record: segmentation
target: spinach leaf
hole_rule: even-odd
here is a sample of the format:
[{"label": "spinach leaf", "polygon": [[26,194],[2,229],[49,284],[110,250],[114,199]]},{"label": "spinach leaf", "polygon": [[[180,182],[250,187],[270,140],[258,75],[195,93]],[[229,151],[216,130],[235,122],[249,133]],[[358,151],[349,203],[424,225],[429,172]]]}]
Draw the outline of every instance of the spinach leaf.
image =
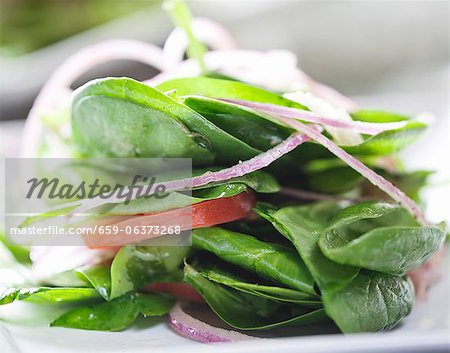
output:
[{"label": "spinach leaf", "polygon": [[[399,274],[403,273],[422,264],[438,250],[445,238],[445,232],[437,228],[414,226],[383,226],[383,216],[393,212],[405,212],[397,206],[385,203],[367,202],[348,207],[337,214],[329,226],[320,237],[319,245],[325,256],[338,263],[361,267],[381,272]],[[374,218],[378,218],[376,223],[365,221]],[[388,224],[392,222],[392,218],[388,219]],[[402,218],[396,218],[398,222]]]},{"label": "spinach leaf", "polygon": [[92,285],[104,299],[109,300],[111,291],[111,283],[110,266],[102,265],[96,265],[98,266],[84,267],[80,268],[76,270],[77,275],[87,282],[85,283]]},{"label": "spinach leaf", "polygon": [[329,258],[338,263],[361,267],[387,273],[401,274],[419,266],[424,263],[439,249],[445,239],[446,233],[440,229],[428,227],[381,227],[372,230],[362,235],[358,236],[338,229],[329,231],[322,235],[319,242],[322,252]]},{"label": "spinach leaf", "polygon": [[344,333],[363,332],[370,332],[388,329],[394,326],[404,317],[410,313],[414,300],[414,290],[411,282],[405,277],[401,277],[369,271],[361,271],[355,279],[344,287],[336,291],[326,291],[322,294],[325,307],[327,313]]},{"label": "spinach leaf", "polygon": [[277,305],[272,301],[232,289],[213,282],[209,280],[191,266],[186,265],[184,269],[185,273],[185,281],[193,286],[204,298],[207,303],[211,308],[221,319],[234,328],[245,330],[268,329],[283,326],[289,326],[319,322],[328,320],[323,309],[317,309],[312,311],[299,306]]},{"label": "spinach leaf", "polygon": [[386,122],[395,122],[409,120],[410,118],[406,116],[394,113],[376,110],[366,110],[358,110],[352,113],[351,114],[352,119],[355,120],[369,122],[383,123]]},{"label": "spinach leaf", "polygon": [[74,139],[82,154],[93,156],[134,157],[132,156],[151,157],[167,157],[192,158],[194,165],[210,165],[214,160],[218,163],[233,164],[250,158],[262,152],[251,147],[222,130],[194,111],[156,89],[128,78],[109,78],[93,81],[78,89],[73,101],[72,110],[72,124]]},{"label": "spinach leaf", "polygon": [[157,157],[191,157],[198,161],[209,162],[213,160],[214,154],[206,138],[201,135],[191,133],[181,120],[180,116],[191,116],[195,119],[199,118],[197,114],[158,91],[136,81],[125,78],[110,78],[92,81],[77,90],[72,103],[72,120],[73,138],[80,152],[85,155],[90,156],[130,157],[134,156]]},{"label": "spinach leaf", "polygon": [[357,221],[364,219],[376,219],[387,215],[391,213],[400,209],[400,207],[392,203],[382,202],[377,202],[369,201],[352,205],[341,210],[331,219],[327,228],[327,229],[331,229],[341,227],[345,225],[351,224]]},{"label": "spinach leaf", "polygon": [[[395,325],[410,312],[413,301],[414,293],[411,283],[407,279],[394,275],[361,270],[355,267],[340,264],[325,257],[319,246],[319,237],[322,232],[326,232],[333,227],[356,224],[360,218],[355,214],[355,210],[360,210],[360,214],[365,216],[364,222],[386,215],[394,214],[396,207],[389,204],[381,204],[375,206],[367,204],[353,206],[353,212],[350,207],[343,210],[335,217],[327,228],[327,224],[337,207],[331,203],[318,203],[310,205],[297,207],[287,207],[277,211],[263,204],[257,205],[255,209],[259,214],[271,221],[280,232],[293,242],[311,272],[321,291],[323,304],[326,312],[344,333],[376,331],[389,328]],[[357,228],[363,228],[368,226],[360,223]]]},{"label": "spinach leaf", "polygon": [[270,221],[279,232],[292,242],[312,275],[314,279],[321,289],[326,288],[336,288],[341,287],[350,282],[357,274],[360,269],[350,266],[337,264],[324,256],[319,247],[318,242],[322,230],[326,228],[327,222],[335,213],[338,208],[337,204],[333,202],[321,202],[303,206],[286,207],[277,211],[263,204],[257,204],[254,209],[256,213]]},{"label": "spinach leaf", "polygon": [[98,304],[80,307],[74,309],[67,312],[52,322],[50,326],[84,329],[86,330],[117,331],[123,329],[132,324],[140,313],[146,316],[158,316],[163,315],[170,311],[174,301],[168,297],[163,295],[134,293],[128,294],[110,301]]},{"label": "spinach leaf", "polygon": [[309,188],[312,190],[324,193],[331,193],[335,194],[340,193],[344,193],[357,187],[365,178],[348,166],[337,166],[339,167],[332,168],[322,171],[312,173],[308,173],[307,183]]},{"label": "spinach leaf", "polygon": [[363,143],[353,146],[342,146],[346,151],[352,154],[359,155],[388,155],[396,153],[405,147],[414,142],[422,135],[427,127],[424,123],[412,122],[407,125],[398,129],[386,131],[370,137],[366,139]]},{"label": "spinach leaf", "polygon": [[235,81],[203,77],[198,77],[194,78],[179,78],[166,81],[157,86],[158,89],[165,92],[175,90],[177,96],[186,96],[191,95],[202,96],[211,98],[236,99],[267,103],[308,110],[307,108],[291,100],[285,98],[278,94],[246,83]]},{"label": "spinach leaf", "polygon": [[161,246],[144,246],[128,245],[121,248],[115,257],[111,266],[111,291],[110,298],[112,299],[151,283],[159,281],[176,281],[182,278],[181,273],[178,269],[182,261],[189,251],[189,247]]},{"label": "spinach leaf", "polygon": [[[300,304],[307,306],[321,307],[321,301],[318,295],[314,295],[300,291],[278,286],[260,284],[256,283],[252,283],[230,272],[227,272],[216,267],[214,267],[209,269],[200,271],[202,275],[211,281],[227,286],[245,293],[251,294],[260,297],[276,301]],[[254,280],[258,283],[258,278]]]},{"label": "spinach leaf", "polygon": [[41,304],[48,303],[66,303],[90,300],[98,299],[101,298],[99,294],[95,289],[89,288],[76,288],[54,287],[37,287],[33,288],[0,288],[0,305],[10,303],[16,300],[24,300],[29,302]]},{"label": "spinach leaf", "polygon": [[242,234],[219,228],[204,228],[193,230],[192,237],[192,245],[196,248],[208,251],[222,259],[254,273],[258,276],[276,283],[280,283],[290,288],[305,292],[311,294],[315,295],[314,285],[314,281],[306,267],[296,253],[285,247],[275,244],[263,242],[251,236]]},{"label": "spinach leaf", "polygon": [[293,130],[274,122],[269,119],[250,110],[236,105],[209,98],[194,96],[188,96],[183,99],[183,103],[199,113],[214,124],[235,137],[251,146],[260,150],[265,151],[280,143],[287,138],[291,134]]}]

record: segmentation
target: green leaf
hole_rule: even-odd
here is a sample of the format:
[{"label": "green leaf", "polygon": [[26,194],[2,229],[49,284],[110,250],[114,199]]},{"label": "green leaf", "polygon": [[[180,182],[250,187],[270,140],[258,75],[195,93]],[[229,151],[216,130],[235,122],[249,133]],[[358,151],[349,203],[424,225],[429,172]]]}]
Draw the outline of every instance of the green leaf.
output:
[{"label": "green leaf", "polygon": [[113,260],[111,267],[111,298],[116,298],[126,293],[154,282],[161,281],[174,281],[180,279],[181,274],[178,270],[179,266],[189,251],[189,247],[161,246],[142,246],[128,245],[121,248]]},{"label": "green leaf", "polygon": [[166,81],[157,86],[157,89],[165,92],[175,90],[178,96],[202,96],[211,98],[236,99],[273,104],[307,110],[307,108],[291,100],[287,99],[276,93],[242,82],[211,78],[200,77],[194,78],[179,78]]},{"label": "green leaf", "polygon": [[93,81],[79,88],[72,102],[72,126],[74,139],[81,153],[88,156],[133,157],[165,157],[192,158],[194,165],[210,165],[214,160],[218,163],[231,164],[253,157],[262,152],[251,147],[222,130],[191,109],[154,88],[129,78],[109,78]]},{"label": "green leaf", "polygon": [[344,333],[371,332],[390,329],[394,326],[404,317],[410,313],[414,300],[414,289],[411,282],[407,278],[367,271],[359,273],[355,279],[344,287],[336,291],[329,292],[325,291],[323,294],[323,299],[327,313]]},{"label": "green leaf", "polygon": [[[367,271],[334,262],[323,255],[318,244],[320,234],[336,225],[356,224],[359,220],[348,208],[343,210],[331,221],[331,225],[327,228],[330,219],[336,211],[336,206],[331,203],[316,203],[311,205],[296,207],[289,207],[276,211],[264,205],[257,205],[255,210],[264,217],[270,220],[280,232],[293,242],[309,269],[320,289],[325,310],[344,333],[357,332],[370,332],[389,328],[393,326],[410,312],[413,301],[413,289],[411,284],[407,279],[392,275]],[[386,215],[394,214],[395,207],[388,204],[382,204],[377,207],[356,205],[353,209],[360,209],[362,214],[371,219]]]},{"label": "green leaf", "polygon": [[50,324],[52,326],[82,329],[88,330],[115,331],[121,330],[132,324],[140,313],[146,316],[158,316],[166,314],[170,309],[174,301],[165,296],[135,293],[125,295],[107,302],[86,306],[78,307],[65,313]]},{"label": "green leaf", "polygon": [[313,310],[291,305],[278,306],[272,301],[232,289],[213,282],[204,277],[201,273],[197,272],[192,266],[185,265],[185,281],[193,286],[203,297],[212,310],[224,321],[231,326],[238,329],[246,330],[269,329],[284,326],[291,326],[326,321],[327,319],[323,309]]},{"label": "green leaf", "polygon": [[20,289],[18,288],[0,288],[0,305],[8,304],[16,300],[17,297],[20,291]]},{"label": "green leaf", "polygon": [[150,294],[136,293],[134,296],[140,312],[145,316],[161,316],[167,314],[171,309],[174,303],[175,302],[173,298],[166,295],[160,294]]},{"label": "green leaf", "polygon": [[238,233],[219,228],[203,228],[193,230],[192,237],[192,245],[196,248],[211,252],[223,260],[245,269],[260,277],[278,284],[282,284],[290,288],[305,292],[311,294],[315,295],[314,285],[314,281],[305,265],[294,251],[279,245],[261,241],[251,236]]},{"label": "green leaf", "polygon": [[279,232],[292,242],[312,275],[314,279],[321,289],[340,287],[351,281],[357,274],[359,270],[358,268],[338,264],[325,257],[321,251],[318,244],[320,234],[326,227],[328,220],[338,211],[338,206],[333,202],[322,202],[304,206],[286,207],[276,211],[263,204],[257,204],[254,210],[261,216],[270,221]]},{"label": "green leaf", "polygon": [[100,265],[96,265],[98,266],[85,267],[77,269],[76,272],[86,283],[92,285],[104,299],[109,300],[111,291],[111,283],[110,266]]},{"label": "green leaf", "polygon": [[[251,294],[260,297],[276,301],[300,304],[306,306],[321,307],[321,299],[316,295],[314,295],[300,291],[278,286],[261,284],[257,283],[252,283],[230,272],[226,272],[214,266],[213,268],[201,271],[201,274],[211,281],[227,286],[245,293]],[[253,280],[259,282],[258,278]]]},{"label": "green leaf", "polygon": [[[381,272],[399,274],[405,273],[409,270],[419,266],[432,256],[440,248],[447,233],[437,228],[414,226],[401,226],[401,217],[397,217],[397,226],[383,226],[384,216],[394,212],[398,214],[405,211],[394,205],[385,203],[367,202],[351,206],[338,213],[324,233],[320,236],[319,245],[324,255],[337,263],[361,267]],[[393,217],[388,217],[386,224],[392,223]],[[377,222],[370,222],[366,220],[376,218]]]},{"label": "green leaf", "polygon": [[379,123],[392,122],[405,121],[410,119],[409,117],[402,115],[394,113],[376,110],[359,110],[350,114],[353,120]]},{"label": "green leaf", "polygon": [[206,137],[190,132],[182,120],[203,120],[199,115],[155,89],[134,80],[125,78],[109,78],[93,81],[81,87],[76,91],[72,104],[72,120],[73,138],[81,153],[88,156],[135,157],[192,157],[195,161],[210,162],[215,157]]},{"label": "green leaf", "polygon": [[404,273],[425,263],[440,247],[445,239],[446,233],[442,230],[436,228],[426,227],[381,227],[372,230],[358,237],[353,234],[346,233],[341,230],[332,230],[323,234],[319,243],[323,253],[329,258],[338,263],[361,267],[387,273],[393,273],[395,274]]},{"label": "green leaf", "polygon": [[365,180],[358,172],[347,166],[337,166],[339,167],[331,168],[326,170],[313,173],[309,173],[307,181],[309,188],[315,191],[326,193],[345,193],[357,187],[361,182]]},{"label": "green leaf", "polygon": [[396,153],[417,140],[422,135],[428,126],[417,122],[412,122],[402,128],[386,131],[370,137],[366,139],[363,143],[353,146],[342,146],[346,151],[352,154],[359,155],[388,155]]},{"label": "green leaf", "polygon": [[251,146],[260,150],[265,151],[277,145],[287,138],[291,134],[293,130],[274,122],[263,116],[256,113],[251,110],[232,104],[209,98],[196,96],[188,96],[183,99],[183,103],[199,113],[207,119],[223,130]]},{"label": "green leaf", "polygon": [[360,220],[367,219],[373,219],[382,217],[400,209],[399,206],[392,203],[382,202],[377,202],[369,201],[352,205],[341,210],[331,219],[327,229],[331,229],[336,228],[353,223]]},{"label": "green leaf", "polygon": [[63,303],[68,303],[75,302],[98,299],[101,298],[99,294],[95,289],[89,288],[75,288],[53,287],[36,287],[34,288],[0,288],[0,304],[7,304],[12,302],[15,300],[23,300],[34,303],[40,304]]}]

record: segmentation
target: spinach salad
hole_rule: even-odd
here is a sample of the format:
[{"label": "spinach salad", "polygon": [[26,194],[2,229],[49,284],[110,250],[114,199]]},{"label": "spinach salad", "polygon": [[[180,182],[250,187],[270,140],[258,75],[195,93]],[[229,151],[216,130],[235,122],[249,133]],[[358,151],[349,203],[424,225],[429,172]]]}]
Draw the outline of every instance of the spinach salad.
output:
[{"label": "spinach salad", "polygon": [[[319,333],[325,325],[343,333],[372,332],[391,329],[410,313],[414,304],[415,292],[427,280],[414,274],[438,256],[446,235],[445,226],[429,223],[421,209],[420,189],[426,184],[429,171],[406,172],[396,154],[418,139],[428,127],[422,120],[389,112],[363,109],[334,90],[315,81],[297,68],[291,54],[283,51],[263,53],[233,49],[229,33],[213,22],[192,20],[186,6],[177,0],[164,4],[179,27],[168,39],[163,50],[148,44],[130,41],[111,41],[86,49],[66,61],[43,89],[30,114],[25,132],[24,153],[28,156],[192,158],[194,177],[177,180],[179,186],[191,185],[192,196],[187,196],[174,189],[164,204],[137,198],[126,204],[114,201],[106,211],[118,215],[142,215],[150,225],[157,216],[169,213],[176,218],[183,207],[192,207],[192,246],[145,246],[126,236],[113,248],[94,249],[86,247],[28,249],[5,243],[5,249],[21,268],[31,269],[31,275],[20,284],[4,285],[0,292],[0,305],[22,300],[37,304],[71,305],[49,325],[90,330],[117,331],[132,325],[138,316],[168,316],[168,324],[179,333],[200,342],[219,342],[254,338],[262,329],[271,332],[280,327],[294,327],[299,334],[305,327],[313,325]],[[108,60],[124,58],[143,61],[160,69],[162,74],[144,83],[126,77],[97,79],[87,83],[68,96],[64,94],[74,79],[91,65],[99,63]],[[194,317],[186,310],[193,304],[209,308],[224,323],[220,329]],[[59,216],[107,204],[110,200],[103,200],[98,204],[62,205]],[[45,214],[24,221],[23,226],[28,226],[54,214]],[[54,265],[50,274],[32,277],[36,270]],[[71,263],[55,271],[63,261]]]}]

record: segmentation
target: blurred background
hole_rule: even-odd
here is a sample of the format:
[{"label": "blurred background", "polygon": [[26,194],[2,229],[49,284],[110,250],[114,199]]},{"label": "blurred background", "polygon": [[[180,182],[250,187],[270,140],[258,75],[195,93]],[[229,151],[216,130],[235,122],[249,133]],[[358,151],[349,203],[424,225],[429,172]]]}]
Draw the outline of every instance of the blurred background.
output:
[{"label": "blurred background", "polygon": [[[298,55],[301,68],[316,79],[324,82],[351,96],[384,93],[416,92],[422,90],[428,93],[445,89],[448,84],[449,42],[449,1],[286,1],[274,0],[200,1],[192,0],[189,4],[195,16],[209,17],[224,24],[233,33],[240,48],[263,50],[286,48]],[[111,38],[132,38],[162,45],[173,25],[161,8],[159,1],[145,0],[0,0],[0,120],[24,119],[37,92],[53,70],[68,56],[84,46]],[[157,72],[144,65],[130,62],[115,62],[88,73],[78,84],[90,78],[108,75],[127,75],[138,79],[149,78]]]}]

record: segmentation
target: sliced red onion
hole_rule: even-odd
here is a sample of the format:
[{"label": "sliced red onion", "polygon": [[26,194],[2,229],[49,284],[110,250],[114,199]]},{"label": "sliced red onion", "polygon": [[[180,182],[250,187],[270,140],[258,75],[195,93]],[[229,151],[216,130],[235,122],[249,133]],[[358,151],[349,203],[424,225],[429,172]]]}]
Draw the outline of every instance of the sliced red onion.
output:
[{"label": "sliced red onion", "polygon": [[366,166],[360,161],[345,151],[317,130],[294,119],[289,119],[277,116],[275,114],[271,116],[279,119],[286,124],[292,127],[322,145],[352,168],[363,176],[404,207],[412,216],[416,218],[421,225],[433,227],[434,225],[427,220],[418,205],[403,192],[391,183],[375,172]]},{"label": "sliced red onion", "polygon": [[184,312],[180,304],[177,302],[169,314],[168,320],[170,327],[183,336],[202,343],[210,343],[231,342],[256,339],[256,338],[233,331],[215,327],[196,319]]},{"label": "sliced red onion", "polygon": [[401,128],[408,124],[404,122],[375,123],[356,121],[349,121],[341,120],[318,116],[311,112],[299,109],[263,103],[247,101],[228,99],[221,99],[219,100],[251,108],[264,113],[277,115],[286,118],[295,119],[299,119],[307,122],[314,123],[337,128],[348,129],[356,132],[373,135],[377,134],[384,131]]},{"label": "sliced red onion", "polygon": [[[166,191],[183,190],[206,185],[215,182],[219,182],[242,176],[266,167],[284,155],[288,153],[303,143],[310,139],[302,134],[293,134],[280,144],[265,152],[248,160],[228,168],[213,172],[209,171],[199,176],[178,180],[170,181],[160,184],[164,185]],[[106,200],[99,197],[86,200],[80,202],[80,206],[73,210],[69,215],[69,218],[77,214],[82,214],[91,209],[107,203],[118,203],[123,202],[123,198],[119,198],[116,196],[111,196]],[[157,183],[153,187],[155,190],[158,184]],[[131,199],[137,198],[134,194]]]},{"label": "sliced red onion", "polygon": [[144,63],[163,71],[167,69],[165,62],[163,53],[161,48],[147,43],[133,40],[109,40],[86,47],[69,57],[62,65],[57,68],[41,90],[35,101],[26,121],[22,141],[24,141],[21,152],[21,157],[35,157],[40,145],[40,139],[44,132],[44,128],[40,120],[40,116],[46,111],[53,108],[62,102],[58,98],[61,94],[65,94],[70,89],[70,85],[82,74],[93,67],[102,63],[114,60],[132,60]]}]

